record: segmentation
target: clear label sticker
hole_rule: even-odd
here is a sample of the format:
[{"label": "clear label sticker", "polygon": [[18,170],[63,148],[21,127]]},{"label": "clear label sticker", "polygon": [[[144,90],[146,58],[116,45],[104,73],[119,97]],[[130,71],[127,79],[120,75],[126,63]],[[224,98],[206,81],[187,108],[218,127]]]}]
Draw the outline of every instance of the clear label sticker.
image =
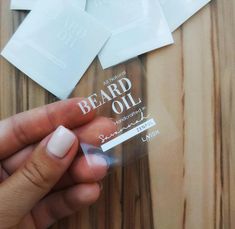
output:
[{"label": "clear label sticker", "polygon": [[[104,116],[112,119],[115,127],[102,133],[102,128],[98,131],[92,131],[98,141],[91,142],[80,139],[81,147],[89,163],[90,155],[97,154],[102,155],[108,161],[110,166],[125,165],[146,155],[148,151],[148,144],[152,141],[157,141],[161,144],[171,144],[179,135],[178,131],[170,115],[164,106],[164,102],[157,95],[155,101],[148,101],[147,92],[149,83],[145,73],[144,66],[137,57],[125,63],[103,71],[98,62],[91,68],[78,87],[74,95],[85,98],[77,104],[83,113],[85,115],[91,111],[95,110],[99,116]],[[88,88],[83,86],[85,82],[95,82]]]}]

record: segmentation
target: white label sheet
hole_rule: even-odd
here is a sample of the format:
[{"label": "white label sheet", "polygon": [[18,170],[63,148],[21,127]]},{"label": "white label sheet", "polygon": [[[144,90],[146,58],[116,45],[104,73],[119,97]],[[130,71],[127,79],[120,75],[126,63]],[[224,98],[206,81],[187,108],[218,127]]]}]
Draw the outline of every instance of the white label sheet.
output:
[{"label": "white label sheet", "polygon": [[173,43],[172,36],[166,20],[163,13],[162,9],[158,0],[88,0],[86,9],[88,13],[92,14],[95,18],[105,25],[108,29],[112,31],[112,35],[104,47],[99,55],[99,58],[103,68],[107,68],[118,64],[139,55],[147,52],[167,45]]},{"label": "white label sheet", "polygon": [[35,7],[29,14],[20,26],[2,52],[2,55],[10,62],[36,82],[58,97],[64,99],[68,97],[78,82],[110,36],[110,32],[85,12],[79,9],[76,4],[76,0],[40,0]]},{"label": "white label sheet", "polygon": [[[38,0],[11,0],[11,9],[14,10],[32,10],[33,8],[33,7]],[[85,10],[86,4],[86,0],[77,0],[78,5],[81,9]]]},{"label": "white label sheet", "polygon": [[209,0],[160,0],[164,12],[170,28],[172,32],[174,31],[204,6],[211,1]]}]

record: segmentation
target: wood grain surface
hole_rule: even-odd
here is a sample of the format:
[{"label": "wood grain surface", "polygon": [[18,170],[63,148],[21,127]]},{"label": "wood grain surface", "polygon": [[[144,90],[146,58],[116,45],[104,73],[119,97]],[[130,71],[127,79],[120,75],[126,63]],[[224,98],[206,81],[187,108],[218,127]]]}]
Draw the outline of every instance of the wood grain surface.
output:
[{"label": "wood grain surface", "polygon": [[[118,168],[105,179],[103,192],[102,196],[97,204],[57,223],[52,229],[147,229],[235,229],[235,84],[235,0],[212,0],[212,2],[204,8],[174,33],[175,44],[171,46],[157,50],[146,55],[141,58],[147,72],[146,87],[146,96],[149,106],[154,110],[154,102],[156,97],[161,98],[176,126],[180,137],[166,146],[152,141],[148,147],[148,156],[123,168]],[[55,101],[57,99],[47,92],[11,65],[1,58],[0,63],[0,118],[3,119],[17,113]],[[9,7],[9,0],[0,0],[0,49],[2,49],[27,14],[24,12],[10,12]],[[92,74],[92,70],[96,65],[95,61],[86,75]],[[82,81],[83,88],[90,86]],[[76,89],[73,96],[77,93]]]}]

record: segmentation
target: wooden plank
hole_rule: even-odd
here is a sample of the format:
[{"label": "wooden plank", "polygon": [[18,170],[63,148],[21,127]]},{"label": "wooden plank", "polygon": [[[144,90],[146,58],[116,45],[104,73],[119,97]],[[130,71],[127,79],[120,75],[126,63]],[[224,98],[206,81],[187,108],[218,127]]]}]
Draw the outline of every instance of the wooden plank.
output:
[{"label": "wooden plank", "polygon": [[214,2],[213,7],[213,12],[214,26],[217,39],[218,55],[218,74],[220,82],[221,96],[221,123],[220,121],[222,138],[221,157],[221,171],[222,195],[221,199],[222,209],[221,213],[222,219],[220,223],[222,228],[235,228],[235,175],[234,171],[235,141],[235,135],[234,104],[235,99],[234,95],[235,79],[235,38],[235,1],[228,1],[222,0]]},{"label": "wooden plank", "polygon": [[183,216],[183,162],[183,125],[182,108],[183,104],[182,81],[181,56],[181,36],[180,31],[177,31],[174,36],[177,44],[148,54],[147,61],[148,93],[150,112],[151,113],[157,112],[157,107],[150,101],[154,101],[155,97],[159,97],[163,100],[167,110],[170,114],[174,114],[171,117],[179,131],[180,136],[175,142],[169,142],[169,145],[162,145],[155,141],[150,142],[149,149],[149,157],[152,191],[153,215],[155,228],[162,228],[166,229],[171,228],[178,229],[182,228]]},{"label": "wooden plank", "polygon": [[211,25],[210,8],[207,7],[194,17],[191,21],[185,25],[184,29],[183,40],[185,40],[183,53],[184,57],[184,69],[185,81],[184,79],[185,97],[184,113],[185,119],[185,141],[184,145],[185,161],[185,206],[186,210],[185,217],[185,224],[186,228],[214,228],[214,202],[215,198],[214,194],[215,186],[215,172],[214,131],[214,110],[214,84],[213,57],[211,47]]},{"label": "wooden plank", "polygon": [[151,143],[150,152],[150,161],[153,207],[154,211],[155,227],[160,229],[173,228],[203,228],[207,229],[212,228],[217,228],[218,225],[216,220],[219,202],[215,191],[220,191],[220,183],[216,181],[218,179],[215,161],[216,157],[215,138],[216,125],[215,120],[215,112],[217,112],[217,103],[215,95],[217,89],[215,85],[217,85],[214,69],[215,57],[212,48],[213,47],[211,13],[210,6],[207,6],[184,25],[182,29],[178,30],[174,35],[175,41],[175,45],[149,54],[147,67],[149,79],[149,87],[153,89],[149,91],[149,97],[159,96],[164,99],[164,102],[176,125],[180,133],[180,138],[173,144],[171,144],[167,147],[164,145],[156,150],[156,142]]}]

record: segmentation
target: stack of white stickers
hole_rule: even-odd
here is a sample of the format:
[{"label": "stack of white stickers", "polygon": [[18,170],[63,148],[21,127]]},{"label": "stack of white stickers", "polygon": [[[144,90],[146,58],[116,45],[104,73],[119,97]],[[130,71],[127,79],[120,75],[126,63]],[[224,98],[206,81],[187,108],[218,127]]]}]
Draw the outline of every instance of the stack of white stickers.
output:
[{"label": "stack of white stickers", "polygon": [[35,4],[37,0],[12,0],[11,3],[11,9],[14,10],[30,10],[32,9],[34,4]]},{"label": "stack of white stickers", "polygon": [[[14,10],[32,10],[34,5],[35,5],[37,1],[40,1],[38,0],[11,0],[11,9]],[[80,8],[85,10],[86,4],[86,0],[77,0],[78,3]]]},{"label": "stack of white stickers", "polygon": [[58,0],[12,0],[11,5],[11,9],[24,10],[32,10],[8,43],[2,52],[2,54],[6,59],[39,84],[58,97],[64,99],[68,97],[87,69],[97,55],[103,68],[107,68],[118,64],[142,54],[173,43],[171,32],[177,28],[185,21],[202,7],[210,1],[208,0],[181,0],[177,1],[169,0]]},{"label": "stack of white stickers", "polygon": [[164,12],[170,28],[172,32],[174,31],[180,26],[193,15],[209,2],[211,1],[209,0],[161,0],[160,1]]},{"label": "stack of white stickers", "polygon": [[112,36],[99,54],[99,58],[103,68],[107,68],[139,55],[147,52],[173,43],[172,37],[161,7],[158,1],[154,0],[104,0],[100,1],[94,0],[87,0],[87,12],[94,16],[98,20],[106,26],[112,32]]}]

